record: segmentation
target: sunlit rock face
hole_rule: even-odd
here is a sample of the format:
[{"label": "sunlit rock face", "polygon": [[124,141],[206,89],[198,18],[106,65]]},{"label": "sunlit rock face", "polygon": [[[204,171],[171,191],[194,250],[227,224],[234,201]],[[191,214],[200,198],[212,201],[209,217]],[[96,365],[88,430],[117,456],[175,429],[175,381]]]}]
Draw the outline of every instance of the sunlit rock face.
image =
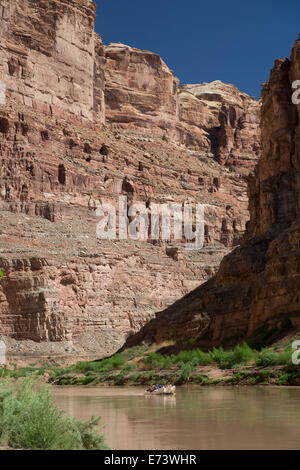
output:
[{"label": "sunlit rock face", "polygon": [[[107,130],[101,132],[63,119],[58,120],[8,98],[7,105],[0,105],[0,151],[1,157],[0,182],[0,267],[4,272],[4,277],[0,282],[0,333],[17,339],[47,342],[74,341],[87,331],[115,331],[124,339],[128,333],[139,330],[154,314],[215,274],[222,257],[238,243],[243,234],[248,217],[246,186],[243,173],[229,171],[215,162],[201,160],[182,149],[157,137],[139,139]],[[96,238],[97,217],[96,210],[101,203],[111,202],[117,209],[120,195],[128,197],[129,204],[136,202],[149,203],[205,203],[205,244],[203,250],[187,252],[179,242],[102,241]]]},{"label": "sunlit rock face", "polygon": [[121,44],[111,44],[105,47],[106,64],[105,75],[105,94],[107,110],[106,115],[108,123],[115,123],[124,128],[138,130],[147,129],[161,135],[171,127],[172,121],[177,119],[177,98],[179,81],[159,56],[151,52],[144,51]]},{"label": "sunlit rock face", "polygon": [[[248,219],[246,177],[254,163],[260,145],[258,132],[255,148],[251,133],[257,122],[255,117],[260,105],[233,87],[216,82],[180,88],[178,80],[158,55],[118,44],[105,47],[99,35],[94,32],[95,4],[87,0],[66,1],[0,0],[0,117],[0,269],[5,273],[0,282],[0,333],[9,339],[8,352],[54,355],[110,354],[119,348],[129,333],[136,332],[160,311],[215,275],[223,257],[240,242]],[[205,203],[205,242],[202,250],[187,252],[180,241],[169,240],[162,242],[124,240],[103,241],[96,238],[97,206],[108,202],[118,208],[119,196],[127,196],[129,203],[180,203]],[[217,90],[212,99],[206,88]]]},{"label": "sunlit rock face", "polygon": [[[195,85],[185,85],[180,89],[179,98],[179,120],[189,126],[190,134],[202,133],[207,142],[203,149],[210,153],[219,163],[229,165],[239,165],[253,167],[261,151],[260,138],[260,103],[246,94],[239,91],[235,86],[222,83],[218,80],[211,83]],[[194,145],[191,141],[186,145]]]},{"label": "sunlit rock face", "polygon": [[223,259],[217,275],[164,311],[160,313],[135,336],[129,339],[126,346],[137,344],[143,341],[148,343],[168,341],[175,344],[178,348],[187,347],[189,340],[195,346],[207,348],[222,345],[233,345],[244,339],[253,344],[266,344],[279,337],[287,328],[300,328],[300,297],[299,293],[300,277],[299,249],[300,245],[299,167],[300,163],[299,119],[300,106],[292,103],[292,83],[299,79],[300,41],[297,39],[290,59],[281,59],[276,61],[268,82],[264,85],[262,93],[262,133],[263,153],[255,170],[255,174],[249,178],[250,216],[244,243]]},{"label": "sunlit rock face", "polygon": [[[95,47],[98,39],[94,32],[95,14],[96,10],[94,2],[87,0],[55,0],[43,1],[23,0],[15,1],[1,0],[0,4],[1,22],[0,38],[1,42],[0,55],[0,78],[5,81],[7,88],[7,95],[27,106],[57,117],[67,117],[86,120],[93,120],[94,104],[94,69],[99,63],[99,53],[102,53],[101,48]],[[104,111],[97,110],[99,121],[104,120]]]},{"label": "sunlit rock face", "polygon": [[185,85],[179,88],[179,81],[158,55],[148,51],[144,51],[121,44],[111,44],[105,47],[106,66],[105,71],[105,94],[107,122],[112,128],[158,135],[167,138],[192,150],[197,151],[199,155],[215,158],[221,164],[253,167],[260,153],[260,103],[246,94],[239,91],[235,86],[216,81],[207,84]]}]

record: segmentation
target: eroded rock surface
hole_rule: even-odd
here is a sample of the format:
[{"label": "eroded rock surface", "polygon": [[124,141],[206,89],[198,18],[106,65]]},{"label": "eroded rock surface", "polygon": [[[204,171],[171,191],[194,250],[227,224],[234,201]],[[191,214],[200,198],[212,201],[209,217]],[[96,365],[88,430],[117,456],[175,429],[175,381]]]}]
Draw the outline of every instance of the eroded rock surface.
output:
[{"label": "eroded rock surface", "polygon": [[[99,48],[95,47],[96,37],[94,30],[95,14],[96,10],[94,2],[87,0],[55,0],[45,1],[23,0],[15,1],[1,0],[0,5],[1,30],[0,35],[1,44],[0,49],[0,77],[6,82],[8,95],[26,105],[58,117],[71,115],[72,118],[93,120],[94,68],[98,61]],[[98,113],[98,120],[104,119],[104,113]]]},{"label": "eroded rock surface", "polygon": [[269,82],[265,84],[262,93],[262,125],[263,153],[253,176],[249,179],[250,211],[251,220],[248,225],[244,243],[223,259],[217,275],[166,310],[160,313],[136,335],[127,341],[127,346],[144,341],[148,343],[168,341],[179,348],[188,346],[210,348],[214,346],[232,345],[245,339],[252,344],[267,344],[279,336],[286,329],[300,327],[300,297],[299,293],[300,279],[299,250],[300,246],[299,191],[300,186],[299,179],[300,157],[299,124],[300,106],[292,103],[292,83],[299,78],[300,42],[297,39],[290,59],[277,60],[271,73]]},{"label": "eroded rock surface", "polygon": [[235,86],[216,81],[208,84],[192,85],[183,85],[179,93],[179,120],[185,123],[189,131],[187,137],[186,146],[192,146],[196,145],[190,140],[190,136],[202,135],[202,143],[203,153],[208,153],[220,163],[229,166],[241,165],[247,167],[253,168],[261,150],[260,139],[260,104],[246,94],[240,92]]},{"label": "eroded rock surface", "polygon": [[179,81],[158,55],[148,51],[144,51],[121,44],[111,44],[105,47],[106,64],[105,69],[105,94],[107,123],[114,129],[130,130],[158,135],[198,152],[198,156],[207,156],[216,159],[219,163],[231,166],[241,165],[253,168],[261,150],[260,139],[260,103],[246,94],[241,92],[234,86],[217,81],[195,85],[184,85],[179,88]]},{"label": "eroded rock surface", "polygon": [[[158,55],[120,45],[103,46],[100,36],[94,32],[95,6],[91,0],[36,2],[32,0],[0,1],[0,78],[6,86],[6,104],[0,104],[0,223],[0,266],[5,276],[0,282],[0,333],[16,341],[26,341],[29,349],[42,353],[42,349],[33,347],[31,342],[45,344],[44,354],[84,354],[84,340],[78,345],[78,338],[89,338],[86,353],[91,354],[91,342],[99,345],[99,355],[111,354],[130,333],[137,331],[157,313],[215,274],[224,255],[240,242],[248,217],[245,179],[259,152],[259,135],[255,146],[254,131],[257,126],[259,104],[233,87],[219,82],[179,90],[178,81]],[[120,195],[127,196],[130,204],[135,202],[152,203],[205,203],[205,244],[203,250],[187,252],[180,242],[101,241],[96,238],[96,209],[101,203],[108,202],[118,207]],[[218,96],[212,99],[197,95],[201,86],[218,89]],[[192,124],[188,122],[189,106],[196,109]],[[115,331],[109,348],[109,335],[98,335],[103,331]],[[14,342],[9,342],[12,351],[19,348]],[[220,130],[213,138],[215,128]]]},{"label": "eroded rock surface", "polygon": [[[0,205],[1,209],[0,266],[5,273],[1,285],[1,332],[14,338],[38,341],[71,341],[87,329],[112,328],[124,336],[132,331],[136,331],[158,311],[216,273],[221,258],[241,239],[248,215],[246,189],[243,174],[233,173],[208,160],[203,162],[178,148],[155,138],[142,141],[106,131],[99,133],[90,129],[74,126],[63,120],[58,121],[8,99],[7,105],[0,110],[3,131],[0,145],[1,169]],[[95,211],[100,203],[109,202],[118,207],[119,195],[127,196],[130,202],[161,203],[190,201],[208,204],[205,213],[205,245],[202,250],[189,252],[179,243],[158,243],[127,241],[100,241],[96,236],[97,217]]]}]

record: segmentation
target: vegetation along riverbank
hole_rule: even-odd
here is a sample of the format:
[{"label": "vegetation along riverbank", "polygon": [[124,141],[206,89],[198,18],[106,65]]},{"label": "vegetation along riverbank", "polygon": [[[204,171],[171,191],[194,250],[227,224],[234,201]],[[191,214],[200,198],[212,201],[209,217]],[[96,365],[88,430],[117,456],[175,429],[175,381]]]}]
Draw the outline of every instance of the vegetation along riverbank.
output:
[{"label": "vegetation along riverbank", "polygon": [[52,398],[51,387],[33,378],[26,378],[19,381],[1,379],[0,384],[0,448],[30,449],[39,450],[103,450],[108,448],[105,443],[104,437],[98,433],[97,427],[99,422],[98,418],[92,418],[88,421],[84,422],[66,417],[55,405]]},{"label": "vegetation along riverbank", "polygon": [[18,368],[14,367],[2,369],[0,375],[4,378],[16,378],[32,376],[41,376],[49,383],[57,385],[95,385],[99,384],[116,385],[147,385],[153,383],[162,383],[179,385],[189,383],[193,383],[201,385],[254,385],[258,384],[271,385],[300,385],[300,367],[292,363],[292,342],[283,340],[268,348],[264,348],[259,351],[252,349],[245,343],[230,350],[225,350],[221,348],[206,352],[196,349],[182,351],[177,354],[160,354],[160,348],[142,346],[131,348],[105,359],[88,362],[80,362],[67,367],[63,367],[45,362],[40,366],[33,364],[29,367]]}]

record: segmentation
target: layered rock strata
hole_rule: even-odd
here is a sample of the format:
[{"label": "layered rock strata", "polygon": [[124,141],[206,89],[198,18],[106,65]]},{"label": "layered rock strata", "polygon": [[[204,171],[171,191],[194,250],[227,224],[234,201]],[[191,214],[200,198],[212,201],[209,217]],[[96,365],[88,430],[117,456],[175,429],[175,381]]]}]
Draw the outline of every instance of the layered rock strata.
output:
[{"label": "layered rock strata", "polygon": [[[7,104],[0,109],[2,132],[0,151],[2,162],[1,168],[0,207],[1,230],[0,265],[5,275],[1,283],[1,332],[14,338],[47,341],[70,340],[88,329],[112,328],[124,335],[131,331],[137,331],[156,311],[169,304],[215,273],[221,259],[242,236],[247,216],[247,201],[244,178],[220,167],[217,163],[204,162],[169,144],[153,139],[140,141],[105,131],[100,135],[96,132],[45,116],[8,99]],[[187,252],[183,245],[172,242],[156,244],[130,241],[100,241],[96,236],[97,216],[95,210],[101,203],[109,202],[118,207],[119,195],[127,196],[130,202],[166,203],[190,201],[208,204],[205,214],[205,247],[199,252]]]},{"label": "layered rock strata", "polygon": [[[208,84],[182,86],[179,92],[179,119],[189,130],[189,135],[203,135],[203,141],[202,148],[204,153],[208,153],[220,163],[229,166],[240,166],[253,168],[261,151],[260,136],[260,104],[246,94],[240,92],[235,86],[216,81]],[[194,145],[189,139],[184,143],[188,146]]]},{"label": "layered rock strata", "polygon": [[260,104],[256,100],[241,92],[234,85],[228,85],[218,81],[196,85],[184,85],[179,88],[179,81],[158,55],[121,44],[111,44],[105,47],[106,64],[105,69],[105,95],[107,124],[113,128],[157,135],[170,140],[197,152],[201,156],[206,156],[216,159],[219,163],[234,166],[242,165],[253,168],[261,150],[259,125],[260,117]]},{"label": "layered rock strata", "polygon": [[[42,348],[33,346],[39,342],[45,343],[45,354],[82,354],[86,343],[89,354],[97,349],[103,354],[114,352],[129,333],[136,332],[158,312],[214,275],[223,256],[239,243],[248,217],[245,179],[259,151],[259,137],[255,147],[253,135],[259,105],[236,90],[219,82],[202,86],[219,90],[208,98],[191,89],[178,90],[178,81],[159,56],[119,45],[103,46],[100,36],[94,33],[95,5],[89,0],[37,2],[30,0],[0,0],[0,94],[4,97],[0,105],[0,221],[0,268],[5,273],[0,283],[0,334],[10,338],[9,347],[24,352],[14,341],[25,341],[32,354],[42,354]],[[118,207],[120,195],[127,196],[130,203],[142,202],[150,206],[155,203],[205,203],[205,243],[203,250],[187,252],[181,242],[125,241],[103,241],[96,238],[97,206],[108,202]],[[224,139],[220,137],[222,126],[219,113],[232,113],[230,105],[236,108],[236,118],[227,121]],[[193,126],[188,121],[187,103],[192,100],[196,110]],[[231,100],[228,111],[222,111],[224,103]],[[53,352],[49,353],[49,343],[53,344]],[[220,129],[215,137],[213,128]],[[180,105],[181,92],[185,97]],[[203,107],[203,124],[200,116]]]},{"label": "layered rock strata", "polygon": [[[6,82],[7,90],[7,95],[23,104],[57,117],[68,117],[92,121],[94,117],[94,69],[96,70],[102,52],[97,43],[97,37],[94,32],[94,26],[96,9],[94,2],[87,0],[40,1],[28,0],[10,1],[2,0],[0,4],[1,21],[0,44],[0,78]],[[97,109],[97,120],[103,121],[105,113]]]},{"label": "layered rock strata", "polygon": [[255,170],[255,174],[249,180],[250,218],[244,243],[223,259],[217,275],[161,313],[127,342],[127,346],[142,342],[157,343],[168,341],[178,349],[192,343],[194,347],[212,348],[214,346],[229,346],[245,340],[254,345],[268,344],[289,328],[300,329],[300,297],[299,293],[300,279],[299,251],[300,245],[299,193],[300,143],[299,120],[300,106],[292,103],[292,84],[299,79],[300,41],[297,39],[290,59],[281,59],[276,61],[268,82],[264,85],[262,93],[262,125],[263,153]]}]

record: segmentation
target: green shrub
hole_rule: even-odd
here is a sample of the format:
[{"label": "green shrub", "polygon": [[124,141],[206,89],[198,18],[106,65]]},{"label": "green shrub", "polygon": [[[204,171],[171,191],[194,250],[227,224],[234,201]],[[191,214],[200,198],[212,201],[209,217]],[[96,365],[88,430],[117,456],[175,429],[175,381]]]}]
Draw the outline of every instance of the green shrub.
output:
[{"label": "green shrub", "polygon": [[213,361],[218,363],[219,364],[224,361],[227,357],[227,354],[229,353],[225,353],[224,349],[221,346],[219,349],[215,348],[213,348],[213,350],[210,354]]},{"label": "green shrub", "polygon": [[221,346],[219,349],[214,348],[210,354],[213,361],[218,363],[221,369],[230,369],[234,367],[234,366],[243,365],[247,364],[249,361],[255,357],[255,352],[245,343],[241,344],[243,345],[238,345],[232,350],[225,351]]},{"label": "green shrub", "polygon": [[194,378],[196,383],[205,385],[206,384],[211,384],[212,382],[212,380],[207,377],[207,376],[199,374],[196,374]]},{"label": "green shrub", "polygon": [[152,352],[147,356],[143,358],[143,361],[145,365],[149,366],[154,369],[160,369],[170,367],[172,363],[172,359],[171,356],[164,356],[160,354]]},{"label": "green shrub", "polygon": [[292,384],[295,379],[299,377],[299,375],[298,371],[290,372],[289,371],[285,372],[280,371],[278,377],[278,384],[281,385],[288,385]]},{"label": "green shrub", "polygon": [[292,354],[290,349],[289,347],[286,351],[276,352],[272,350],[268,349],[263,350],[260,355],[256,358],[256,365],[260,367],[265,367],[271,365],[286,365],[290,363]]},{"label": "green shrub", "polygon": [[135,370],[136,367],[135,364],[129,363],[131,364],[126,364],[122,369],[122,371],[125,371],[127,373],[132,371]]},{"label": "green shrub", "polygon": [[263,370],[258,374],[255,377],[255,382],[256,384],[261,383],[269,383],[271,377],[271,373],[272,372]]},{"label": "green shrub", "polygon": [[279,352],[278,355],[277,361],[277,365],[286,365],[291,364],[292,360],[292,351],[290,347],[283,351]]},{"label": "green shrub", "polygon": [[185,363],[187,364],[182,364],[182,368],[180,373],[176,381],[176,384],[179,385],[188,382],[190,378],[194,371],[194,365],[190,363]]},{"label": "green shrub", "polygon": [[84,373],[87,373],[88,371],[92,371],[96,373],[99,372],[108,372],[114,369],[120,368],[126,362],[126,358],[121,356],[120,354],[116,354],[110,358],[103,359],[99,361],[87,362],[80,362],[75,365],[68,368],[64,370],[64,374],[68,372],[73,371]]},{"label": "green shrub", "polygon": [[123,367],[118,375],[114,377],[114,383],[117,385],[123,385],[126,381],[126,375],[134,369],[135,369],[135,365],[133,364],[128,364]]},{"label": "green shrub", "polygon": [[193,363],[195,367],[199,365],[203,366],[208,365],[212,363],[212,359],[209,353],[206,353],[198,349],[194,349],[196,350],[185,351],[181,351],[178,355],[172,357],[172,362],[177,364],[180,363]]},{"label": "green shrub", "polygon": [[5,367],[0,369],[0,378],[15,378],[17,379],[23,377],[37,376],[41,376],[44,375],[46,369],[45,367],[37,368],[31,366],[17,369],[16,365],[15,367],[14,365],[14,369],[9,369]]},{"label": "green shrub", "polygon": [[73,450],[96,449],[103,449],[107,448],[104,442],[104,437],[95,432],[94,428],[98,423],[99,419],[92,419],[87,422],[81,422],[77,420],[64,417],[62,412],[54,405],[49,386],[39,385],[32,379],[26,379],[18,386],[10,384],[0,384],[0,441],[2,445],[6,445],[16,448],[51,450]]},{"label": "green shrub", "polygon": [[249,347],[247,343],[244,342],[242,345],[239,345],[235,347],[234,352],[234,360],[236,364],[247,364],[254,356],[254,351]]},{"label": "green shrub", "polygon": [[257,357],[256,361],[256,365],[260,367],[263,367],[272,365],[276,365],[277,358],[277,354],[275,351],[269,350],[265,350]]}]

